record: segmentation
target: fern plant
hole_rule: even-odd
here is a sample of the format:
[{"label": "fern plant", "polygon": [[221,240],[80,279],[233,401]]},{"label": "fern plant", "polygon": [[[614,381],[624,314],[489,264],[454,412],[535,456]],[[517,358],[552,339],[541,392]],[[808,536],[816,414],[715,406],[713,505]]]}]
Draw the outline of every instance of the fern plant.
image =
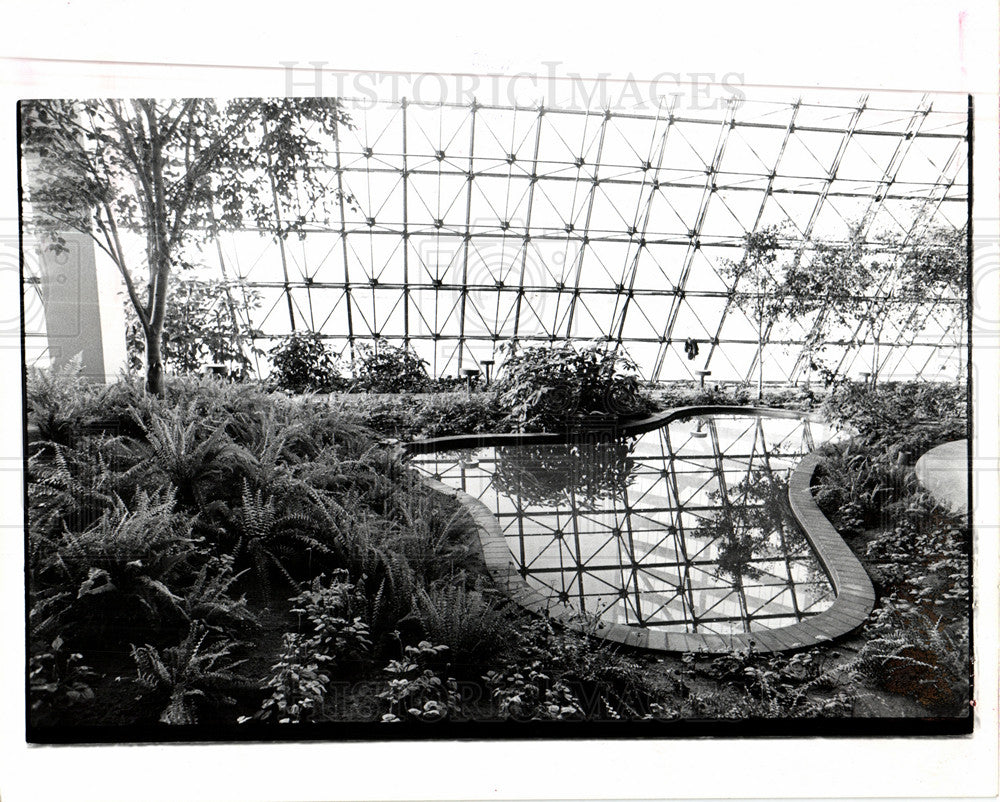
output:
[{"label": "fern plant", "polygon": [[252,490],[248,481],[243,479],[242,506],[235,512],[233,523],[239,537],[234,554],[236,564],[249,567],[265,595],[270,594],[272,577],[276,575],[294,588],[298,583],[289,567],[290,559],[332,554],[332,549],[317,536],[330,522],[324,511],[309,503],[285,507],[280,506],[274,495],[267,495],[261,490]]},{"label": "fern plant", "polygon": [[165,649],[161,652],[149,644],[137,647],[133,645],[131,653],[136,666],[139,684],[145,690],[166,695],[169,699],[159,718],[160,722],[173,725],[197,724],[199,708],[208,705],[233,705],[236,701],[227,693],[235,688],[247,687],[249,682],[235,671],[245,660],[233,661],[230,656],[235,644],[230,641],[220,640],[213,643],[208,642],[210,631],[200,623],[192,624],[187,637],[177,646]]},{"label": "fern plant", "polygon": [[206,487],[210,492],[209,498],[228,497],[234,476],[248,473],[253,469],[254,461],[247,451],[232,441],[220,425],[205,434],[203,422],[196,417],[188,421],[182,410],[173,410],[156,416],[147,424],[141,423],[147,441],[139,446],[139,454],[148,459],[177,490],[178,501],[198,511],[206,506]]},{"label": "fern plant", "polygon": [[450,584],[439,584],[428,590],[418,588],[416,594],[416,613],[423,633],[433,642],[446,645],[455,665],[482,665],[498,655],[507,652],[514,643],[515,635],[513,624],[501,605],[495,601],[481,588],[467,589],[463,580]]},{"label": "fern plant", "polygon": [[229,555],[211,558],[200,568],[191,585],[183,590],[179,606],[188,620],[202,622],[210,629],[219,633],[250,633],[260,628],[258,620],[248,607],[244,596],[233,596],[233,589],[242,574],[233,572],[233,558]]},{"label": "fern plant", "polygon": [[470,545],[474,537],[470,530],[470,521],[466,509],[454,502],[449,506],[438,495],[428,493],[424,488],[403,486],[392,498],[389,516],[396,524],[388,534],[386,546],[404,555],[416,574],[427,584],[450,576],[460,570],[471,568],[476,553]]},{"label": "fern plant", "polygon": [[30,455],[28,465],[29,524],[33,535],[57,535],[65,529],[78,531],[87,527],[122,500],[131,500],[139,488],[148,483],[148,465],[133,458],[123,437],[102,434],[86,438],[73,447],[49,442],[47,451]]},{"label": "fern plant", "polygon": [[860,674],[883,689],[913,697],[923,706],[940,715],[967,715],[971,673],[968,620],[962,616],[950,621],[929,618],[919,610],[891,598],[884,601],[873,614],[866,633],[867,639],[852,667]]},{"label": "fern plant", "polygon": [[32,368],[27,372],[26,389],[26,409],[28,422],[37,428],[40,440],[61,445],[72,445],[77,435],[94,416],[93,393],[84,377],[67,371],[51,371]]},{"label": "fern plant", "polygon": [[33,605],[29,617],[31,632],[43,634],[71,624],[74,636],[87,637],[101,634],[126,637],[131,628],[140,625],[159,627],[187,620],[178,589],[188,583],[202,554],[197,543],[191,536],[191,518],[176,511],[173,493],[150,495],[140,491],[130,509],[120,500],[92,526],[79,533],[67,531],[44,558],[39,569],[39,583],[31,588]]}]

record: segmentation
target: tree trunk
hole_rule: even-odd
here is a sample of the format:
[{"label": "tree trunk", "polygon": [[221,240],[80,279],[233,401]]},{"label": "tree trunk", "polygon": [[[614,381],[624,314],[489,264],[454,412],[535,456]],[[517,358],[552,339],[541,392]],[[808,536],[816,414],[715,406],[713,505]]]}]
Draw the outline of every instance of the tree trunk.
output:
[{"label": "tree trunk", "polygon": [[146,364],[147,368],[146,383],[147,392],[162,397],[164,393],[164,375],[162,360],[162,332],[151,328],[145,330],[146,350]]}]

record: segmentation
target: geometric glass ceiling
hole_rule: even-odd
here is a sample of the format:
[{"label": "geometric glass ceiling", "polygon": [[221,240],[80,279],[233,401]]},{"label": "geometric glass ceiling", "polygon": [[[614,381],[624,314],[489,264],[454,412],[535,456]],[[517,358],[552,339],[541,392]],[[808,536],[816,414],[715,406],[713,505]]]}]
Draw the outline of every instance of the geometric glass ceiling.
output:
[{"label": "geometric glass ceiling", "polygon": [[[670,107],[639,111],[342,100],[354,127],[342,129],[338,140],[318,138],[314,157],[330,190],[325,212],[306,204],[275,210],[275,219],[306,218],[305,236],[280,242],[269,232],[255,229],[222,234],[196,257],[206,272],[227,282],[229,302],[241,318],[242,336],[265,349],[293,330],[319,331],[338,354],[349,356],[354,343],[380,338],[409,345],[427,360],[433,376],[453,375],[495,355],[500,343],[609,340],[634,360],[645,379],[689,379],[699,370],[711,370],[713,380],[750,380],[757,376],[758,326],[734,301],[720,264],[741,259],[746,233],[783,224],[780,260],[810,260],[814,241],[843,242],[858,229],[865,251],[890,261],[933,231],[960,231],[967,223],[967,100],[963,97],[871,94],[851,102],[733,100],[703,109]],[[896,296],[891,275],[873,286],[867,303],[880,309],[880,376],[955,380],[965,362],[962,321],[966,298],[947,295],[916,301]],[[802,348],[821,313],[778,321],[768,329],[762,371],[767,381],[801,380],[810,368]],[[872,368],[872,327],[860,319],[828,330],[824,360],[838,373],[856,376]],[[688,337],[699,342],[699,357],[689,361],[683,347]],[[255,292],[261,306],[248,309],[245,302]],[[257,358],[258,370],[267,373],[267,357]]]}]

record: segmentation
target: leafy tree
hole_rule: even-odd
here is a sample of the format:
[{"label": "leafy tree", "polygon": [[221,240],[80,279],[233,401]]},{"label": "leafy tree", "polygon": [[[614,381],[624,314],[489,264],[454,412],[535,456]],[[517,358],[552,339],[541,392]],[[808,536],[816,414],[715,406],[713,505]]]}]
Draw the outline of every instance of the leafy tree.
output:
[{"label": "leafy tree", "polygon": [[[251,223],[281,238],[302,230],[308,213],[323,219],[327,201],[339,197],[322,181],[324,166],[314,155],[322,139],[336,139],[339,126],[352,124],[337,98],[281,98],[277,99],[99,100],[41,100],[24,102],[21,107],[22,148],[31,168],[27,197],[33,213],[30,223],[37,233],[51,237],[52,248],[66,247],[59,233],[74,230],[90,236],[120,270],[145,339],[148,391],[163,395],[163,342],[171,275],[183,247],[194,238],[215,236],[220,229],[233,229]],[[131,255],[123,243],[123,231],[143,235],[148,283],[142,295],[132,278]]]},{"label": "leafy tree", "polygon": [[758,399],[763,397],[763,347],[769,329],[786,308],[787,300],[784,284],[776,265],[780,248],[781,226],[771,226],[746,234],[744,253],[739,261],[728,260],[719,265],[723,276],[731,282],[733,300],[752,320],[757,325],[758,343],[757,363],[758,371]]},{"label": "leafy tree", "polygon": [[900,334],[922,330],[926,319],[919,310],[940,296],[964,297],[967,266],[964,229],[952,230],[936,227],[930,229],[914,242],[906,244],[894,236],[870,241],[856,224],[845,242],[816,241],[812,259],[799,261],[786,268],[782,292],[787,301],[786,314],[800,317],[814,312],[818,314],[806,344],[811,352],[836,327],[854,330],[865,325],[873,338],[871,371],[873,384],[878,380],[882,336],[888,322],[895,321]]},{"label": "leafy tree", "polygon": [[[166,307],[162,351],[164,365],[183,373],[196,372],[206,361],[231,365],[230,373],[233,378],[242,379],[248,375],[253,364],[240,339],[239,324],[234,308],[226,300],[227,290],[222,281],[178,277],[169,287]],[[126,343],[130,370],[140,370],[143,363],[144,333],[140,320],[130,304],[127,310]],[[254,290],[246,290],[244,303],[248,310],[260,306],[259,293]],[[250,344],[250,352],[260,354],[262,350]]]}]

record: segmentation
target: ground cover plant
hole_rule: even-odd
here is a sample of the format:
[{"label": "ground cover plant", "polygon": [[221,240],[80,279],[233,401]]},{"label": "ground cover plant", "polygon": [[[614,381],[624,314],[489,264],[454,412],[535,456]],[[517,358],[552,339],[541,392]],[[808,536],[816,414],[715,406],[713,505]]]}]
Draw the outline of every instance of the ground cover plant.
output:
[{"label": "ground cover plant", "polygon": [[880,599],[863,631],[855,666],[874,686],[914,698],[930,715],[968,715],[971,672],[969,635],[971,534],[967,514],[956,514],[941,506],[917,481],[912,467],[918,457],[934,446],[968,436],[966,388],[947,384],[886,383],[874,388],[866,384],[846,382],[835,386],[823,405],[828,416],[855,429],[857,437],[828,449],[813,488],[818,503],[866,566]]},{"label": "ground cover plant", "polygon": [[[964,703],[968,646],[961,616],[967,602],[967,529],[932,505],[906,478],[872,494],[864,478],[820,486],[821,502],[834,522],[848,531],[853,503],[863,531],[878,530],[870,544],[854,538],[884,595],[859,647],[817,648],[801,655],[737,654],[671,656],[634,654],[600,639],[596,623],[585,632],[566,631],[515,606],[486,577],[471,520],[463,508],[419,481],[392,439],[514,428],[491,392],[291,397],[262,385],[189,378],[170,379],[163,398],[145,393],[140,380],[94,387],[69,376],[35,373],[28,380],[28,475],[29,705],[32,726],[244,728],[250,733],[277,726],[363,721],[419,728],[438,722],[586,721],[841,717],[859,714],[859,699],[918,687],[917,702],[928,714],[949,715]],[[834,388],[828,413],[854,425],[874,452],[889,454],[874,467],[881,487],[899,471],[899,450],[886,449],[888,432],[862,410],[878,409],[853,388]],[[904,387],[900,405],[917,399],[915,415],[940,421],[921,435],[920,447],[952,432],[962,416],[945,419],[946,391]],[[895,504],[891,530],[874,524],[886,502]],[[704,391],[696,388],[659,395],[682,402]],[[813,403],[798,391],[788,391],[775,402]],[[735,402],[739,390],[705,391]],[[609,451],[609,467],[628,457]]]}]

